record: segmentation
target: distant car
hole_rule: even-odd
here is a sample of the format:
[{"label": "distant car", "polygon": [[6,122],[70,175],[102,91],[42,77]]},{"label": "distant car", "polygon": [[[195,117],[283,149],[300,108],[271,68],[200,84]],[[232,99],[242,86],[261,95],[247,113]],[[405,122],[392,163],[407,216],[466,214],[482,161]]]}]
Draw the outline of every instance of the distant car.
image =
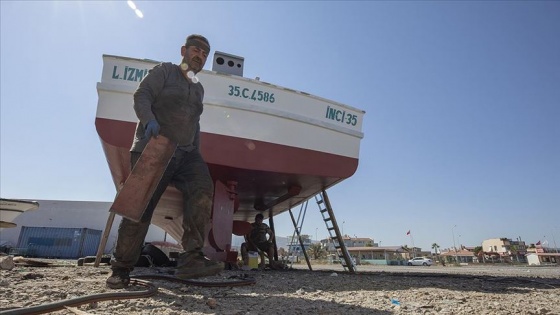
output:
[{"label": "distant car", "polygon": [[430,266],[434,263],[433,262],[431,259],[423,257],[415,257],[417,258],[410,259],[407,264],[410,266]]}]

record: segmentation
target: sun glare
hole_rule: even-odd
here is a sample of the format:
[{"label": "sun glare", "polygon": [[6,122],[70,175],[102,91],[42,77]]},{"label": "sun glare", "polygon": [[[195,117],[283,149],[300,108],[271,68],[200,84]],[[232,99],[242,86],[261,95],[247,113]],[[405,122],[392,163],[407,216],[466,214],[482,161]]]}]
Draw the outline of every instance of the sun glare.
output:
[{"label": "sun glare", "polygon": [[143,18],[143,14],[142,11],[137,8],[135,3],[133,1],[129,0],[127,2],[128,6],[132,9],[139,18]]}]

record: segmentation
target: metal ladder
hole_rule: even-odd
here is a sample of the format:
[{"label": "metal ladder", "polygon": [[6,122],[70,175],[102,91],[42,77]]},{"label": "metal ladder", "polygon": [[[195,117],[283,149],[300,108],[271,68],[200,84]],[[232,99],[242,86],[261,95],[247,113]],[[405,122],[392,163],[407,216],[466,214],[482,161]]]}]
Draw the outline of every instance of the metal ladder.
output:
[{"label": "metal ladder", "polygon": [[329,200],[326,191],[322,189],[322,192],[314,196],[322,216],[325,223],[330,236],[330,240],[332,240],[338,256],[345,271],[353,272],[357,271],[355,262],[350,255],[346,246],[343,240],[343,236],[341,234]]},{"label": "metal ladder", "polygon": [[[312,270],[312,266],[303,242],[301,235],[302,228],[307,210],[308,200],[306,200],[301,206],[298,216],[297,223],[290,207],[289,211],[292,222],[294,226],[294,232],[290,241],[289,247],[289,255],[294,256],[293,249],[298,241],[301,248],[307,263],[309,270]],[[297,234],[297,239],[296,237]]]}]

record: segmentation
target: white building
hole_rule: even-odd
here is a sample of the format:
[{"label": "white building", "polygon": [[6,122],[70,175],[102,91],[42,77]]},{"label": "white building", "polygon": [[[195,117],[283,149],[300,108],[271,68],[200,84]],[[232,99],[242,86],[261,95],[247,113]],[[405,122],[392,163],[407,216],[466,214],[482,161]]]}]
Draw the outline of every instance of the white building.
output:
[{"label": "white building", "polygon": [[560,253],[547,253],[542,252],[538,253],[529,253],[526,255],[527,259],[529,265],[560,265]]},{"label": "white building", "polygon": [[[43,200],[36,200],[40,205],[37,210],[27,211],[17,217],[12,221],[18,225],[13,228],[0,228],[0,245],[12,247],[16,247],[18,242],[22,226],[33,227],[85,228],[104,231],[108,219],[111,202],[81,201]],[[118,226],[122,218],[116,215],[103,253],[110,254],[116,243]],[[145,240],[146,242],[157,241],[163,241],[166,237],[168,242],[177,242],[165,235],[164,231],[156,226],[152,225]]]}]

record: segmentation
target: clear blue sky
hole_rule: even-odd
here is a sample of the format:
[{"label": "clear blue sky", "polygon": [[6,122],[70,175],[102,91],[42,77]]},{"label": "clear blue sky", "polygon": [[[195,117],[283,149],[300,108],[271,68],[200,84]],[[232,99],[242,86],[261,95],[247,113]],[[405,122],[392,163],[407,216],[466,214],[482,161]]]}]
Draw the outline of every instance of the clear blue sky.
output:
[{"label": "clear blue sky", "polygon": [[[553,234],[560,247],[560,1],[358,2],[209,2],[160,1],[135,3],[145,17],[139,18],[125,2],[56,1],[1,1],[1,167],[0,196],[9,198],[112,201],[115,191],[94,124],[97,101],[96,83],[101,80],[102,54],[178,62],[180,58],[180,47],[188,33],[206,34],[214,49],[245,57],[244,75],[328,98],[366,111],[358,172],[354,176],[328,191],[335,213],[346,234],[372,238],[383,245],[411,245],[410,229],[415,245],[428,249],[434,241],[444,248],[455,243],[476,246],[489,237],[521,238],[529,243],[547,240],[553,246]],[[315,205],[310,204],[303,232],[321,238],[328,236]],[[287,212],[276,218],[277,235],[287,236],[294,232]]]}]

